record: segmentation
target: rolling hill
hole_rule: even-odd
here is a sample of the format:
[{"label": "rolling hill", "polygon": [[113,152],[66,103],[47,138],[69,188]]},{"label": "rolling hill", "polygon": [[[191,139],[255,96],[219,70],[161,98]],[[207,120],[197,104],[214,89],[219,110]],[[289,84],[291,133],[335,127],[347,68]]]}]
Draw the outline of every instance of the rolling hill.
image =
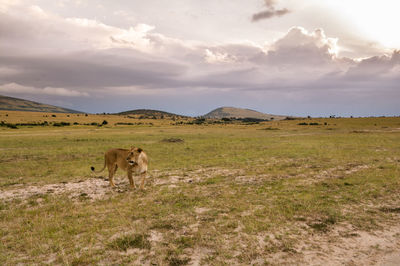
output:
[{"label": "rolling hill", "polygon": [[266,114],[253,110],[249,109],[238,108],[232,107],[222,107],[214,110],[208,113],[203,116],[205,118],[217,119],[226,118],[250,118],[274,120],[281,120],[286,118],[287,116],[278,115]]},{"label": "rolling hill", "polygon": [[17,111],[41,112],[58,113],[82,113],[82,112],[74,110],[46,104],[39,103],[27,100],[0,95],[0,110]]}]

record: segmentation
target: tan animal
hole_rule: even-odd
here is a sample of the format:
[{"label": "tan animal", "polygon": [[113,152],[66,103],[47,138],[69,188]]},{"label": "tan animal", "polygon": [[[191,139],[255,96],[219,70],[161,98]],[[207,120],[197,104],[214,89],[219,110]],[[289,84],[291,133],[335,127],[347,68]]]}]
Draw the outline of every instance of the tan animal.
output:
[{"label": "tan animal", "polygon": [[110,149],[105,153],[105,157],[103,169],[99,171],[95,171],[95,169],[92,165],[91,170],[96,173],[102,173],[107,166],[109,174],[109,180],[111,188],[115,186],[113,179],[114,175],[117,171],[118,167],[127,172],[127,174],[130,184],[130,188],[136,188],[132,175],[134,173],[141,176],[141,182],[140,189],[144,189],[144,184],[145,178],[147,174],[148,162],[148,158],[145,152],[141,148],[131,147],[131,149]]}]

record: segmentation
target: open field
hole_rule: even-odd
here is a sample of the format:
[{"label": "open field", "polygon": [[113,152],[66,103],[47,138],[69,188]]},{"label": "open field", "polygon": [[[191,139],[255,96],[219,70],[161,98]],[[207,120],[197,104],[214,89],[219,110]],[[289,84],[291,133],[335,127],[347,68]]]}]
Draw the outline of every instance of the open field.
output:
[{"label": "open field", "polygon": [[[244,264],[345,264],[354,265],[399,263],[400,259],[400,118],[313,119],[263,122],[258,124],[235,123],[227,124],[175,125],[176,121],[164,119],[142,119],[107,115],[57,114],[10,112],[1,111],[0,120],[6,123],[69,122],[71,126],[20,126],[16,129],[0,126],[0,265],[13,265],[18,263],[84,265],[90,264],[221,265]],[[105,173],[95,176],[90,171],[90,166],[102,167],[104,151],[114,147],[128,148],[133,145],[143,148],[150,157],[150,168],[145,191],[130,191],[125,173],[118,171],[116,177],[117,189],[109,189]],[[108,123],[102,127],[82,124],[100,123],[106,119]],[[121,122],[134,125],[114,125]],[[183,141],[173,142],[168,139],[179,139]]]}]

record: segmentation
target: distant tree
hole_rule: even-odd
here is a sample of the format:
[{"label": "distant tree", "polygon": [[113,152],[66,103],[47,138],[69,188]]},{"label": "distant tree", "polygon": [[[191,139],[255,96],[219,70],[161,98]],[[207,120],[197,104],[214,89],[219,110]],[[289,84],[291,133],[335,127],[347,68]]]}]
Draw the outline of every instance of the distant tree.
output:
[{"label": "distant tree", "polygon": [[104,120],[101,125],[107,125],[109,123],[105,120]]}]

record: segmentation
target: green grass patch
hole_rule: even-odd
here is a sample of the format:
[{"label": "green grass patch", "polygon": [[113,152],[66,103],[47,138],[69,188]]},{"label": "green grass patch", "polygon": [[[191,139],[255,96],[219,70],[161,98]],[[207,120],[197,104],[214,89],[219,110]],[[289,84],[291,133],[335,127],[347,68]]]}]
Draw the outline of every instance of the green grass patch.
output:
[{"label": "green grass patch", "polygon": [[133,235],[126,235],[119,237],[112,241],[109,245],[110,248],[117,250],[125,251],[128,249],[133,248],[146,249],[150,249],[151,245],[149,241],[147,240],[147,236],[145,235],[140,234],[137,234]]}]

